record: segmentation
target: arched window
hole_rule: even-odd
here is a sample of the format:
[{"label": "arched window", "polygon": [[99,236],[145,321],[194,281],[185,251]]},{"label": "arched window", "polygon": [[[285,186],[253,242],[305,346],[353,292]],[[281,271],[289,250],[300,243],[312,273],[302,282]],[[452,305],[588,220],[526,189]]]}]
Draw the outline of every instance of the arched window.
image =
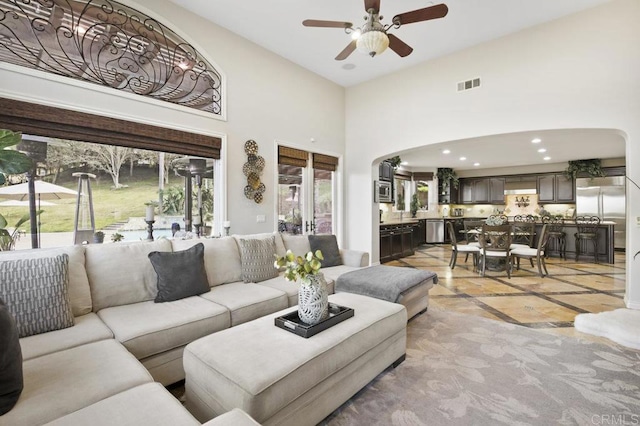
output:
[{"label": "arched window", "polygon": [[222,76],[199,53],[196,49],[168,28],[149,16],[118,2],[105,0],[0,0],[0,61],[7,62],[97,84],[223,116],[222,105]]}]

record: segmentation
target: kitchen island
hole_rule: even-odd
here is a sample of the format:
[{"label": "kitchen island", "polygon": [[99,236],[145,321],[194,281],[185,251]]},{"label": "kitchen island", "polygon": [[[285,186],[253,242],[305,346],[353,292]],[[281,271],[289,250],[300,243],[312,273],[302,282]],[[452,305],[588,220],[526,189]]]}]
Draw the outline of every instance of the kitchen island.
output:
[{"label": "kitchen island", "polygon": [[[598,261],[614,264],[614,232],[615,222],[601,222],[598,226],[597,234],[598,244]],[[565,240],[566,244],[565,248],[566,252],[566,256],[568,260],[575,259],[576,249],[576,240],[575,235],[577,232],[577,228],[575,221],[565,220],[563,230],[566,234]],[[581,251],[579,260],[584,261],[593,261],[593,245],[588,242]],[[559,249],[552,243],[547,246],[547,254],[551,257],[560,257]],[[537,244],[537,238],[540,234],[542,229],[542,223],[536,223],[536,235],[535,244]]]},{"label": "kitchen island", "polygon": [[424,229],[424,219],[406,219],[399,221],[391,221],[380,224],[380,262],[383,263],[413,255],[415,246],[423,242],[425,233]]}]

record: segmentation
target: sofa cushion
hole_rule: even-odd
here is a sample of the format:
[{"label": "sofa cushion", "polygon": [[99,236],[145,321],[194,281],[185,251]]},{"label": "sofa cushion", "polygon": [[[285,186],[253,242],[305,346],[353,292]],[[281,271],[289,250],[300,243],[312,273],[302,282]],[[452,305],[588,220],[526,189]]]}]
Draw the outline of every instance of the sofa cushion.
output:
[{"label": "sofa cushion", "polygon": [[264,286],[272,288],[286,293],[288,300],[289,306],[297,305],[298,301],[298,291],[300,286],[297,282],[291,281],[287,281],[281,273],[279,276],[268,280],[263,281],[257,284]]},{"label": "sofa cushion", "polygon": [[101,321],[95,313],[91,313],[74,318],[74,326],[63,329],[41,334],[31,336],[20,339],[20,343],[24,360],[30,359],[79,346],[85,344],[107,339],[113,339],[113,334],[109,328]]},{"label": "sofa cushion", "polygon": [[284,308],[288,307],[288,298],[285,292],[257,284],[249,283],[232,283],[219,286],[213,287],[210,292],[198,296],[226,307],[231,312],[231,327],[255,319]]},{"label": "sofa cushion", "polygon": [[10,411],[14,406],[18,400],[23,389],[23,381],[22,358],[17,327],[13,317],[0,297],[0,416]]},{"label": "sofa cushion", "polygon": [[204,265],[204,245],[199,243],[186,250],[173,252],[160,252],[156,251],[149,253],[148,257],[157,275],[157,295],[155,299],[155,303],[168,302],[173,301],[197,295],[209,291],[209,285]]},{"label": "sofa cushion", "polygon": [[104,340],[28,360],[23,363],[24,377],[24,390],[14,409],[1,418],[2,424],[15,426],[38,425],[48,422],[139,385],[151,382],[152,378],[143,366],[120,344],[114,340]]},{"label": "sofa cushion", "polygon": [[239,250],[236,241],[233,237],[224,237],[222,238],[211,238],[195,240],[183,240],[175,239],[171,241],[172,246],[174,251],[185,250],[201,242],[204,246],[204,263],[210,287],[226,283],[241,281],[241,263]]},{"label": "sofa cushion", "polygon": [[94,312],[107,307],[141,302],[154,299],[157,292],[157,276],[148,258],[148,254],[153,251],[171,252],[171,242],[165,239],[161,239],[153,242],[139,242],[111,244],[91,244],[86,246],[86,267],[90,285]]},{"label": "sofa cushion", "polygon": [[12,260],[34,258],[52,257],[64,254],[69,256],[68,270],[69,278],[69,296],[73,314],[75,316],[80,316],[91,312],[92,306],[91,293],[85,265],[85,255],[84,246],[77,245],[51,249],[35,249],[4,252],[0,252],[0,262],[4,260]]},{"label": "sofa cushion", "polygon": [[150,301],[106,308],[98,312],[98,315],[113,332],[116,339],[120,342],[133,354],[140,359],[183,346],[192,341],[201,337],[229,327],[230,323],[230,314],[226,308],[199,297],[190,297],[180,300],[160,304]]},{"label": "sofa cushion", "polygon": [[274,235],[263,239],[247,238],[239,237],[237,240],[240,248],[242,271],[241,273],[242,279],[245,283],[255,283],[276,277],[279,273],[278,269],[274,266],[276,252]]},{"label": "sofa cushion", "polygon": [[283,232],[282,237],[286,249],[291,251],[297,256],[303,256],[311,250],[308,237],[305,235],[298,235],[284,234]]},{"label": "sofa cushion", "polygon": [[309,242],[311,251],[315,253],[317,250],[321,250],[324,260],[321,261],[322,268],[342,265],[342,260],[338,245],[337,240],[335,235],[308,235]]},{"label": "sofa cushion", "polygon": [[73,317],[70,306],[68,290],[68,265],[69,257],[66,253],[52,257],[18,259],[0,262],[0,298],[4,299],[8,310],[14,315],[20,337],[24,337],[73,326]]},{"label": "sofa cushion", "polygon": [[137,426],[141,425],[168,426],[186,426],[191,425],[195,426],[200,424],[160,383],[148,383],[133,388],[88,406],[77,411],[55,420],[47,425],[52,426],[81,425],[104,426]]}]

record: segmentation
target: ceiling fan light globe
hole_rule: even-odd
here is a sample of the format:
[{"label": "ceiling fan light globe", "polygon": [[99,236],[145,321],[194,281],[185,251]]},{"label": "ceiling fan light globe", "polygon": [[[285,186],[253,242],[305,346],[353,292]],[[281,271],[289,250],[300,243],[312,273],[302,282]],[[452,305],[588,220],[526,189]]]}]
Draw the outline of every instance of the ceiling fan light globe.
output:
[{"label": "ceiling fan light globe", "polygon": [[367,54],[373,57],[382,53],[389,47],[389,38],[385,32],[378,30],[371,30],[361,34],[357,41],[356,45],[358,50]]}]

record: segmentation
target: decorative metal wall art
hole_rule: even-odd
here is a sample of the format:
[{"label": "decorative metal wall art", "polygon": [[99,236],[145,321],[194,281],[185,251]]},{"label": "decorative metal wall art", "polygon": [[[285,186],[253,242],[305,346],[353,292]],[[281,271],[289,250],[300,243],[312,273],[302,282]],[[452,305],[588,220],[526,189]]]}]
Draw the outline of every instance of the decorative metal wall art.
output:
[{"label": "decorative metal wall art", "polygon": [[114,1],[102,0],[0,0],[0,61],[7,62],[64,76],[86,81],[188,107],[218,115],[222,114],[221,75],[188,43],[172,31],[157,21],[134,9]]},{"label": "decorative metal wall art", "polygon": [[244,146],[245,152],[247,155],[247,161],[243,166],[243,172],[247,179],[247,184],[244,189],[244,194],[246,198],[254,200],[258,204],[262,203],[263,199],[263,194],[266,189],[265,185],[260,180],[260,176],[262,173],[265,166],[265,162],[264,158],[258,155],[258,144],[253,140],[248,140]]}]

